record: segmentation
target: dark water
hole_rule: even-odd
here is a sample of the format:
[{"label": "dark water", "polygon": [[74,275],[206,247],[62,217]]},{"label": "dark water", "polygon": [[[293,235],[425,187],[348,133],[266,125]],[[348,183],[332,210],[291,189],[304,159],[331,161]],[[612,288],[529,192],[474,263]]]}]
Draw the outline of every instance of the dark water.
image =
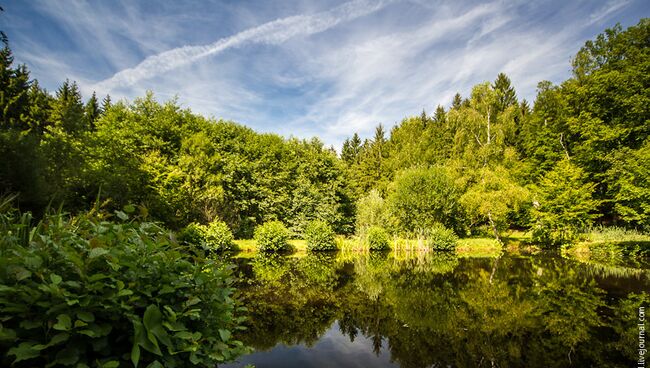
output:
[{"label": "dark water", "polygon": [[634,367],[638,358],[638,307],[647,304],[650,287],[650,273],[646,262],[633,261],[628,264],[583,263],[553,254],[526,256],[506,254],[497,258],[461,258],[448,254],[429,253],[409,256],[401,254],[308,255],[301,257],[276,257],[235,258],[240,273],[239,298],[249,310],[248,330],[238,337],[257,351],[224,367],[240,367],[251,363],[258,367],[513,367]]}]

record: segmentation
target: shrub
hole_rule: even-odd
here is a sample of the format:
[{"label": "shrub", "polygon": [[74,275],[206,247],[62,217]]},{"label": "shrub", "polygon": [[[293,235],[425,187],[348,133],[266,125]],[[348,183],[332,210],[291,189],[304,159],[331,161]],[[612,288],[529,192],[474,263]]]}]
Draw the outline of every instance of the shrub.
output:
[{"label": "shrub", "polygon": [[373,226],[368,229],[367,234],[367,241],[370,250],[389,250],[390,248],[388,237],[388,235],[384,229],[377,226]]},{"label": "shrub", "polygon": [[286,250],[289,248],[288,244],[289,232],[282,222],[278,221],[269,221],[257,227],[255,231],[254,238],[257,244],[258,250],[265,252],[279,251]]},{"label": "shrub", "polygon": [[179,234],[178,238],[180,242],[186,245],[196,253],[203,254],[207,252],[235,250],[236,248],[233,235],[230,229],[226,223],[219,220],[215,220],[207,226],[195,223],[191,223],[184,228]]},{"label": "shrub", "polygon": [[[45,216],[42,222],[33,225],[29,215],[0,213],[0,361],[1,366],[29,367],[38,366],[116,367],[121,366],[181,367],[191,363],[197,366],[212,367],[245,351],[241,342],[231,339],[231,334],[242,321],[237,315],[233,294],[231,268],[215,261],[200,257],[190,259],[183,253],[168,231],[153,222],[110,222],[95,214],[83,214],[73,218],[58,214]],[[118,217],[126,221],[127,215],[118,211]]]},{"label": "shrub", "polygon": [[230,229],[226,223],[219,220],[215,220],[205,227],[205,242],[208,249],[215,251],[219,251],[236,250],[233,239],[233,235]]},{"label": "shrub", "polygon": [[187,246],[187,248],[197,254],[204,254],[206,249],[206,241],[205,236],[206,230],[206,226],[196,223],[190,223],[184,228],[179,232],[177,237],[179,242]]},{"label": "shrub", "polygon": [[318,220],[310,221],[305,230],[305,237],[308,249],[314,251],[327,251],[336,250],[337,248],[335,241],[335,234],[332,228],[326,222]]},{"label": "shrub", "polygon": [[435,250],[452,251],[456,249],[458,238],[456,234],[452,230],[445,227],[441,224],[435,224],[427,233],[427,244],[430,248]]}]

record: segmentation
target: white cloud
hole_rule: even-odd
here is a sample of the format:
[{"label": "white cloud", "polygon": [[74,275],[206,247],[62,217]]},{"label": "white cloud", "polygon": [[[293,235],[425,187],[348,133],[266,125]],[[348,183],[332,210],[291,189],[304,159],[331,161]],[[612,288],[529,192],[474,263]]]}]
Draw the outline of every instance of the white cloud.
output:
[{"label": "white cloud", "polygon": [[109,91],[117,87],[132,85],[144,79],[153,77],[165,72],[197,61],[208,56],[217,54],[229,49],[252,43],[273,44],[278,44],[297,36],[304,36],[322,32],[339,24],[374,12],[384,7],[389,1],[379,1],[355,0],[326,11],[310,15],[298,15],[275,20],[219,40],[211,44],[202,46],[186,46],[173,49],[148,57],[136,66],[118,72],[114,76],[95,85],[93,89]]},{"label": "white cloud", "polygon": [[605,5],[596,11],[592,13],[589,17],[589,24],[593,24],[598,22],[606,18],[612,14],[616,12],[629,5],[632,2],[629,0],[611,0],[613,1],[608,1]]}]

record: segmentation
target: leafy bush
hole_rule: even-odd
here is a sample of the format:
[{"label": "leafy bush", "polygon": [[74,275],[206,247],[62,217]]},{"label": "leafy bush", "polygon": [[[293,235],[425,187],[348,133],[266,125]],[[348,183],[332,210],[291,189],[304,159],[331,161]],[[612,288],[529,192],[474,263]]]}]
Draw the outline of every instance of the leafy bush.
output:
[{"label": "leafy bush", "polygon": [[368,229],[367,234],[367,241],[370,250],[389,250],[390,248],[387,232],[382,228],[377,226],[373,226]]},{"label": "leafy bush", "polygon": [[254,238],[257,244],[258,249],[262,252],[287,250],[289,247],[288,242],[289,236],[289,232],[282,222],[278,221],[269,221],[257,227],[255,231]]},{"label": "leafy bush", "polygon": [[208,225],[205,229],[205,240],[207,247],[211,250],[218,251],[235,250],[235,245],[233,241],[233,235],[230,229],[226,223],[219,220],[215,220]]},{"label": "leafy bush", "polygon": [[233,235],[230,229],[226,223],[219,220],[215,220],[207,226],[195,223],[191,223],[184,228],[179,235],[179,240],[184,244],[194,250],[200,249],[202,253],[214,251],[222,251],[235,250],[236,248]]},{"label": "leafy bush", "polygon": [[206,238],[205,240],[206,229],[205,225],[203,225],[196,223],[190,223],[184,228],[180,231],[177,237],[180,243],[186,245],[189,250],[196,254],[205,255],[206,250]]},{"label": "leafy bush", "polygon": [[456,234],[452,230],[445,227],[441,224],[435,224],[427,233],[427,244],[430,248],[435,250],[452,251],[456,249],[458,238]]},{"label": "leafy bush", "polygon": [[174,241],[169,232],[154,223],[127,222],[128,216],[122,212],[117,213],[122,222],[111,222],[95,212],[71,218],[61,214],[49,215],[33,226],[30,214],[0,213],[0,365],[20,367],[73,365],[83,367],[148,366],[152,367],[211,366],[233,358],[246,350],[240,342],[231,338],[231,331],[236,330],[242,321],[232,299],[232,280],[230,267],[202,257],[188,258]]},{"label": "leafy bush", "polygon": [[307,242],[307,249],[315,251],[327,251],[336,250],[337,248],[335,241],[335,234],[333,230],[326,222],[320,220],[310,221],[305,230],[305,238]]}]

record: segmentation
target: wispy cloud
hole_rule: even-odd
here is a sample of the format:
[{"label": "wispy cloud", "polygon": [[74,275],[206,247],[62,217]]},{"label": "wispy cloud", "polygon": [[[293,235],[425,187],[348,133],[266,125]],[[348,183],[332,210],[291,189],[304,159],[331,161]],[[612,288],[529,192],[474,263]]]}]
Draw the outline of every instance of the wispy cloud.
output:
[{"label": "wispy cloud", "polygon": [[[556,0],[537,2],[496,0],[485,3],[463,0],[295,0],[272,4],[261,0],[241,2],[213,0],[197,3],[171,0],[156,2],[156,6],[143,2],[111,2],[72,0],[51,1],[37,0],[7,6],[7,27],[18,62],[26,62],[41,83],[52,91],[67,77],[78,81],[86,97],[94,90],[101,94],[110,93],[114,99],[139,97],[150,89],[163,99],[177,95],[180,104],[204,115],[237,121],[258,130],[302,137],[319,136],[328,144],[338,145],[355,131],[368,137],[379,122],[389,127],[406,116],[417,114],[424,108],[430,113],[439,104],[448,105],[456,91],[467,97],[475,84],[493,79],[501,71],[510,76],[520,98],[533,99],[538,81],[560,82],[570,76],[570,59],[586,41],[617,21],[628,27],[649,11],[643,0],[564,1]],[[22,7],[22,18],[15,14]]]},{"label": "wispy cloud", "polygon": [[589,24],[593,24],[598,22],[606,18],[612,14],[618,11],[627,6],[631,3],[631,0],[613,0],[607,2],[604,6],[600,8],[589,16]]},{"label": "wispy cloud", "polygon": [[219,40],[209,45],[197,46],[186,46],[173,49],[148,57],[137,66],[120,71],[110,78],[95,85],[95,89],[103,91],[109,91],[116,87],[133,85],[141,80],[153,77],[181,66],[195,62],[200,59],[223,52],[228,49],[238,47],[248,43],[278,44],[297,36],[305,36],[321,32],[331,28],[342,22],[348,21],[374,12],[382,8],[392,1],[386,0],[377,1],[363,0],[355,0],[326,11],[310,15],[298,15],[275,20]]}]

